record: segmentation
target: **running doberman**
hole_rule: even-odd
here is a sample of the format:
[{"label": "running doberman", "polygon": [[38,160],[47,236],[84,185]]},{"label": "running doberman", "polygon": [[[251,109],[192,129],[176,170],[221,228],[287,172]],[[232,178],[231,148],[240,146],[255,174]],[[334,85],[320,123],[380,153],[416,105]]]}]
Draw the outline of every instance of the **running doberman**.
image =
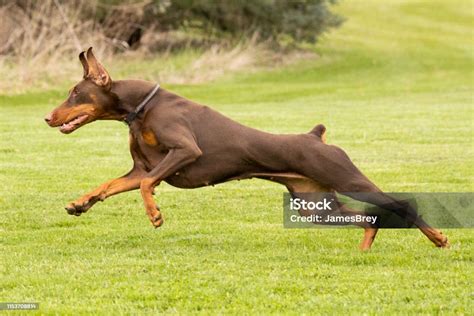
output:
[{"label": "running doberman", "polygon": [[[86,52],[81,52],[79,58],[84,69],[83,80],[72,88],[66,101],[46,116],[45,120],[52,127],[58,127],[61,132],[67,134],[86,124],[96,120],[110,120],[125,121],[129,126],[129,139],[133,168],[122,177],[106,182],[88,194],[67,205],[66,209],[69,214],[78,216],[90,209],[94,204],[116,194],[131,190],[140,189],[147,214],[152,224],[156,227],[163,225],[163,217],[153,198],[154,189],[162,180],[178,188],[196,188],[238,179],[258,178],[277,182],[286,186],[290,193],[319,192],[336,192],[383,208],[411,220],[437,247],[448,247],[447,237],[423,221],[410,206],[384,193],[357,168],[343,150],[335,146],[326,144],[325,137],[326,128],[320,124],[306,134],[278,135],[257,130],[240,124],[206,106],[200,105],[168,91],[150,82],[138,80],[126,80],[114,81],[89,48]],[[360,224],[366,230],[360,248],[369,250],[379,228],[368,224]],[[341,204],[340,211],[346,214],[360,214]]]}]

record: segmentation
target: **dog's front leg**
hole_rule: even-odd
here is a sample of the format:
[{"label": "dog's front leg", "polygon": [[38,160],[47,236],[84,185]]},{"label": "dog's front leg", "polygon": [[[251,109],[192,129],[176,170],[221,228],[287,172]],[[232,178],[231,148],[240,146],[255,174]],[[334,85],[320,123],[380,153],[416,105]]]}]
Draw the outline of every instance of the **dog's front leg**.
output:
[{"label": "dog's front leg", "polygon": [[111,196],[123,192],[137,189],[140,187],[140,183],[146,173],[143,169],[135,168],[122,177],[105,182],[93,191],[70,203],[66,207],[66,209],[69,214],[79,216],[83,213],[87,212],[97,201],[102,201]]},{"label": "dog's front leg", "polygon": [[154,187],[158,185],[161,181],[197,159],[203,154],[196,144],[192,144],[182,148],[171,149],[162,161],[152,170],[143,179],[140,184],[140,188],[147,214],[152,224],[157,228],[163,224],[163,219],[160,211],[155,204],[153,197],[153,193]]}]

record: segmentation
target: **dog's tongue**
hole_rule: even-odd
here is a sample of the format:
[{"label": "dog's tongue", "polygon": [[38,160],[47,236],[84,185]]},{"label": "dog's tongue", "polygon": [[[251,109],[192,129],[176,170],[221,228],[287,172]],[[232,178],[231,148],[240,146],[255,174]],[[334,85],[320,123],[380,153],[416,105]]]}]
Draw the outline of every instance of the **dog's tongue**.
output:
[{"label": "dog's tongue", "polygon": [[66,124],[64,124],[59,128],[62,133],[67,133],[71,132],[74,128],[75,126],[70,123]]},{"label": "dog's tongue", "polygon": [[82,123],[86,118],[87,120],[87,115],[82,115],[67,123],[62,124],[59,129],[63,133],[69,133],[73,131],[77,126],[78,125]]}]

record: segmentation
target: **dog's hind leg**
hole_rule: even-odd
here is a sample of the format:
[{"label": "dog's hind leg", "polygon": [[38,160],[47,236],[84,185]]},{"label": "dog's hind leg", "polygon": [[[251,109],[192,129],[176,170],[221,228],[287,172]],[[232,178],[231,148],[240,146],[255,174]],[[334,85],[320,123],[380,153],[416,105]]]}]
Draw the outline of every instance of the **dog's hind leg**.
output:
[{"label": "dog's hind leg", "polygon": [[353,163],[345,152],[338,147],[319,143],[315,146],[308,146],[303,153],[305,157],[295,164],[295,170],[299,170],[299,173],[323,183],[332,188],[339,193],[360,201],[369,203],[390,211],[405,219],[409,224],[413,224],[419,228],[437,247],[445,247],[449,246],[447,239],[441,232],[431,227],[417,214],[416,210],[407,203],[398,200],[384,193],[362,173]]},{"label": "dog's hind leg", "polygon": [[406,202],[398,200],[383,192],[362,174],[361,174],[354,177],[348,181],[348,179],[335,184],[336,191],[357,200],[369,203],[393,212],[404,219],[410,224],[414,224],[416,226],[438,247],[448,247],[449,245],[447,237],[438,230],[433,228],[421,218],[410,204]]},{"label": "dog's hind leg", "polygon": [[[253,176],[285,185],[292,196],[294,196],[299,193],[329,193],[334,194],[334,198],[337,202],[334,190],[313,180],[298,174],[292,173],[267,173],[269,174],[262,173],[253,175]],[[361,251],[370,249],[378,230],[375,226],[368,223],[354,223],[358,226],[364,228],[364,237],[360,246]],[[353,210],[337,201],[338,204],[338,210],[340,215],[366,215],[364,214]],[[308,214],[303,214],[304,210],[301,215],[310,215]]]},{"label": "dog's hind leg", "polygon": [[[378,230],[377,226],[366,222],[357,222],[356,225],[364,228],[364,237],[360,245],[360,249],[364,251],[370,249],[375,239]],[[346,215],[350,216],[357,215],[361,215],[363,216],[367,214],[360,212],[356,211],[341,203],[339,203],[338,209],[341,215]]]}]

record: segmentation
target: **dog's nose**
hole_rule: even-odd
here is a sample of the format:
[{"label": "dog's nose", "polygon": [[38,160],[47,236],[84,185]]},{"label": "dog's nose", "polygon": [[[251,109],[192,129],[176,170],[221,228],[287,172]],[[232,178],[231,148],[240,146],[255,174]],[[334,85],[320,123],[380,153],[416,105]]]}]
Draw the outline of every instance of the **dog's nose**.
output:
[{"label": "dog's nose", "polygon": [[49,123],[51,121],[52,117],[51,113],[50,113],[46,115],[44,119],[46,122],[47,123]]}]

